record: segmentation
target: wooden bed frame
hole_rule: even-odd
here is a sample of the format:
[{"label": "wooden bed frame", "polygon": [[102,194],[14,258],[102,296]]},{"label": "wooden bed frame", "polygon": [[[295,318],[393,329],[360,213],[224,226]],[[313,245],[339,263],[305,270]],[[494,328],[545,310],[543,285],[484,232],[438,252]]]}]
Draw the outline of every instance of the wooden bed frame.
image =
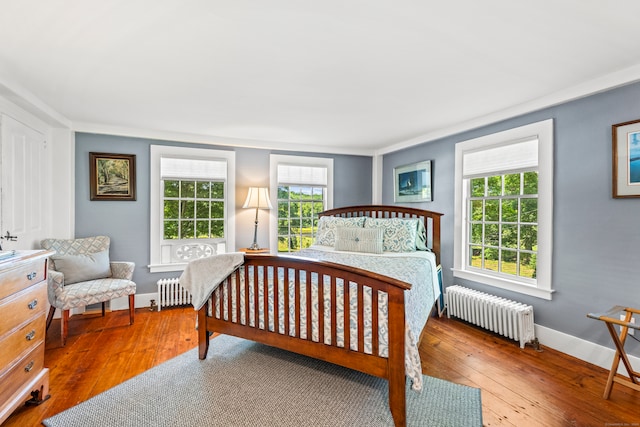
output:
[{"label": "wooden bed frame", "polygon": [[[208,351],[210,333],[218,333],[236,336],[301,354],[356,370],[388,380],[390,409],[396,426],[406,426],[405,329],[404,291],[412,286],[401,281],[364,270],[339,264],[286,256],[256,255],[245,255],[245,263],[239,268],[244,270],[244,290],[240,289],[241,283],[238,270],[226,278],[209,299],[214,308],[216,300],[221,307],[226,307],[227,317],[210,315],[207,303],[198,312],[199,359],[205,359]],[[258,289],[259,271],[263,274],[263,286],[267,286],[267,275],[270,268],[283,269],[285,284],[291,279],[295,284],[295,295],[300,295],[300,287],[307,287],[306,300],[303,308],[299,297],[294,302],[295,324],[290,326],[289,316],[284,316],[284,326],[279,323],[278,304],[274,304],[275,313],[272,320],[268,316],[261,329],[258,321],[241,323],[240,302],[232,310],[233,285],[237,296],[243,291],[249,296],[249,286]],[[398,206],[371,205],[340,208],[322,212],[321,216],[392,218],[423,218],[438,265],[440,260],[440,213]],[[364,353],[363,287],[371,288],[372,294],[382,292],[388,294],[388,357],[379,356],[378,334],[372,334],[372,353]],[[355,308],[348,303],[349,292],[344,292],[344,330],[349,331],[350,310],[356,310],[358,322],[357,351],[351,350],[350,334],[345,333],[343,348],[336,345],[337,318],[336,313],[336,279],[357,284],[358,303]],[[304,338],[297,327],[300,323],[300,310],[311,306],[311,276],[325,278],[318,281],[318,294],[323,295],[323,282],[330,278],[331,313],[324,313],[324,304],[318,304],[318,342],[312,340],[312,321],[307,322]],[[289,313],[289,286],[282,286],[283,295],[278,296],[278,274],[274,274],[273,300],[283,299],[284,313]],[[244,300],[246,316],[259,319],[259,303],[258,292],[254,292],[253,313],[248,298]],[[378,331],[378,298],[372,298],[372,331]],[[331,344],[325,344],[324,327],[329,326],[331,333]],[[264,312],[268,313],[268,298],[263,298]],[[325,317],[331,319],[331,324],[325,326]],[[268,290],[264,288],[263,295],[269,295]],[[277,332],[284,328],[284,334]],[[306,280],[301,281],[301,274]]]}]

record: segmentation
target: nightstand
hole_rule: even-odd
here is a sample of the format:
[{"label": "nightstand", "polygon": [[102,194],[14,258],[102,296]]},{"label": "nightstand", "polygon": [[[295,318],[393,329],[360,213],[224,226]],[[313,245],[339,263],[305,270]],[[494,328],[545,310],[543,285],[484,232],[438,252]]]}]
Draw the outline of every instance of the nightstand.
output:
[{"label": "nightstand", "polygon": [[270,252],[269,248],[252,249],[248,248],[242,248],[238,250],[247,254],[255,255],[260,254],[264,255],[268,255],[271,253]]}]

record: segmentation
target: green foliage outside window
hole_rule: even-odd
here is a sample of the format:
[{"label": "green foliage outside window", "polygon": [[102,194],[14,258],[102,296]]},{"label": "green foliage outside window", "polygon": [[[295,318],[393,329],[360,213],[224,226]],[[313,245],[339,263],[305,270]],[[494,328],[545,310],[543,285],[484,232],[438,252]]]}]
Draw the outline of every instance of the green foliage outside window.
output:
[{"label": "green foliage outside window", "polygon": [[312,244],[317,230],[318,218],[317,214],[324,210],[325,189],[321,187],[305,186],[279,186],[277,207],[278,211],[278,252],[295,252],[308,247]]},{"label": "green foliage outside window", "polygon": [[499,273],[529,278],[536,278],[538,215],[538,172],[515,173],[470,179],[469,216],[469,240],[468,245],[470,266]]},{"label": "green foliage outside window", "polygon": [[209,239],[224,238],[224,182],[193,180],[164,180],[163,205],[163,236],[164,240],[189,239]]}]

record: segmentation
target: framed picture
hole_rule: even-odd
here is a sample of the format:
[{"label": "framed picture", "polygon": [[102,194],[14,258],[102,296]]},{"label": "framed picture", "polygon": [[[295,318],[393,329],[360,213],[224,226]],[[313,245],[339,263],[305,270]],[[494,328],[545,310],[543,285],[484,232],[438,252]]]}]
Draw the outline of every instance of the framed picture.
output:
[{"label": "framed picture", "polygon": [[136,178],[135,174],[136,168],[135,161],[136,155],[121,154],[101,153],[89,152],[90,164],[90,200],[103,200],[132,201],[136,201]]},{"label": "framed picture", "polygon": [[640,120],[627,122],[613,125],[612,130],[613,154],[613,198],[623,198],[640,197]]},{"label": "framed picture", "polygon": [[419,202],[432,201],[431,176],[431,160],[426,160],[418,163],[394,168],[394,202]]}]

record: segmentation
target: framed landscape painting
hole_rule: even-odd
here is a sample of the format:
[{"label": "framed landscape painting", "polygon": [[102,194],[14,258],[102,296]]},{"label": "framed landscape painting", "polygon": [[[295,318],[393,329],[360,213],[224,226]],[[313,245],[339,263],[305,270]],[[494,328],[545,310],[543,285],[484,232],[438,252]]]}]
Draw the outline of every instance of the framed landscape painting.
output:
[{"label": "framed landscape painting", "polygon": [[405,202],[419,202],[432,201],[431,168],[431,159],[417,163],[394,168],[394,202],[398,203]]},{"label": "framed landscape painting", "polygon": [[613,198],[620,198],[640,197],[640,120],[627,122],[618,124],[612,126],[613,158],[613,177],[612,181],[613,185]]},{"label": "framed landscape painting", "polygon": [[135,163],[136,155],[122,154],[100,153],[90,152],[90,200],[103,200],[136,201],[136,196]]}]

